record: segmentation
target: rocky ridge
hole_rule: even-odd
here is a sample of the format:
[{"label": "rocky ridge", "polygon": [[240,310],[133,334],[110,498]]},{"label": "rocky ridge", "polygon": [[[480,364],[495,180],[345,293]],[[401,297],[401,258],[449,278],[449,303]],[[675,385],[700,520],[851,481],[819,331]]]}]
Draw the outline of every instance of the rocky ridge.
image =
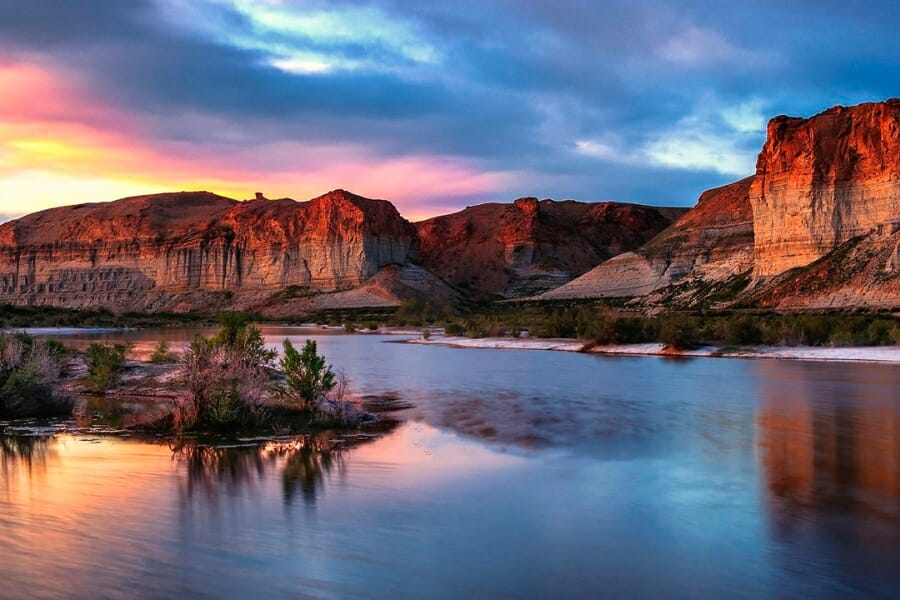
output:
[{"label": "rocky ridge", "polygon": [[641,244],[666,226],[677,209],[662,209],[613,203],[592,204],[521,199],[514,203],[482,205],[412,226],[389,201],[368,199],[340,189],[309,201],[258,199],[241,202],[206,192],[184,192],[127,198],[112,202],[63,207],[40,212],[0,225],[0,303],[47,305],[146,312],[232,309],[250,309],[281,317],[329,308],[397,306],[405,298],[420,297],[438,305],[457,304],[465,292],[517,295],[558,285],[610,256]]},{"label": "rocky ridge", "polygon": [[283,287],[294,286],[317,293],[342,291],[361,285],[385,266],[407,262],[415,242],[415,230],[388,201],[366,199],[339,189],[307,202],[259,199],[242,203],[205,192],[187,192],[128,198],[109,203],[87,204],[38,212],[0,226],[0,302],[15,304],[48,304],[77,308],[101,306],[115,310],[151,311],[253,306]]},{"label": "rocky ridge", "polygon": [[704,192],[695,207],[642,247],[612,258],[568,284],[543,294],[540,299],[555,300],[588,297],[622,297],[647,296],[679,285],[679,294],[687,296],[696,291],[728,280],[751,269],[753,265],[753,237],[752,214],[748,196],[753,177],[732,184]]},{"label": "rocky ridge", "polygon": [[419,238],[418,262],[449,282],[465,289],[509,298],[532,294],[560,286],[613,256],[637,248],[668,226],[684,209],[656,207],[611,202],[591,203],[520,198],[511,204],[492,203],[469,207],[459,212],[430,219],[416,224]]}]

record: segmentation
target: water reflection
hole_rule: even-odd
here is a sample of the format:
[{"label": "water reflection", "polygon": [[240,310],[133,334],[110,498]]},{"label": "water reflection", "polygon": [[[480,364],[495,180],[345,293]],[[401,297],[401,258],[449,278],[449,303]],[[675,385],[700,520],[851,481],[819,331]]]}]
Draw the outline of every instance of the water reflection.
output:
[{"label": "water reflection", "polygon": [[197,494],[202,494],[205,500],[215,504],[222,494],[230,496],[262,487],[266,476],[272,473],[280,473],[284,502],[289,505],[299,496],[307,504],[314,504],[328,476],[344,472],[345,466],[344,457],[351,447],[369,439],[336,437],[329,432],[282,441],[268,441],[264,443],[233,446],[212,446],[190,439],[172,442],[173,459],[184,468],[185,478],[182,488],[182,501],[191,501]]},{"label": "water reflection", "polygon": [[783,526],[807,513],[863,513],[883,519],[895,526],[900,525],[900,413],[894,405],[900,386],[896,373],[889,369],[859,366],[858,370],[869,370],[863,378],[869,385],[861,385],[857,374],[850,385],[844,370],[837,370],[822,364],[793,365],[787,370],[782,364],[772,362],[761,365],[765,375],[757,422],[763,472],[772,510],[777,523]]},{"label": "water reflection", "polygon": [[29,474],[37,470],[45,471],[48,458],[55,456],[55,452],[50,443],[49,438],[37,436],[5,436],[0,433],[0,469],[5,490],[10,488],[10,479],[17,474],[20,469]]}]

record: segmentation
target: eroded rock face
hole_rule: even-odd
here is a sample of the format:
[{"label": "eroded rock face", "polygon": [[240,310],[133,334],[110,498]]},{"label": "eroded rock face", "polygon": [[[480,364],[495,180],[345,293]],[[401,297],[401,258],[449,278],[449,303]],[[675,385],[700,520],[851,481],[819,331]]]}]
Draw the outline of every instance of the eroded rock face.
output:
[{"label": "eroded rock face", "polygon": [[882,223],[900,215],[900,99],[885,102],[833,108],[809,119],[777,117],[770,121],[766,143],[759,157],[756,177],[750,193],[755,225],[755,262],[754,275],[758,278],[773,276],[792,268],[806,265],[820,258],[853,237],[867,234]]},{"label": "eroded rock face", "polygon": [[78,308],[102,306],[116,310],[183,310],[229,306],[250,306],[283,287],[294,286],[320,292],[330,292],[359,286],[386,265],[406,262],[415,240],[415,230],[389,202],[364,198],[339,190],[304,203],[286,199],[239,202],[204,192],[165,194],[124,199],[115,202],[64,207],[36,213],[0,226],[0,302],[46,304]]},{"label": "eroded rock face", "polygon": [[490,203],[467,208],[459,212],[430,219],[417,224],[419,237],[418,256],[420,263],[451,283],[484,293],[513,297],[536,293],[562,285],[610,257],[638,247],[667,226],[682,210],[607,202],[589,203],[521,198],[510,204]]},{"label": "eroded rock face", "polygon": [[545,299],[562,299],[586,297],[621,297],[644,296],[673,285],[694,280],[708,284],[722,281],[751,269],[753,262],[753,225],[748,193],[754,178],[748,178],[738,182],[704,192],[695,207],[641,248],[616,256],[568,284],[541,295]]}]

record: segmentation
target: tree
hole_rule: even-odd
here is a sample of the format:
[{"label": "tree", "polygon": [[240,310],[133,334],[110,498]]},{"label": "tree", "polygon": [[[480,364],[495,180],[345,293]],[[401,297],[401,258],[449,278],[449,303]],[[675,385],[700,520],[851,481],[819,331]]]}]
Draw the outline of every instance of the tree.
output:
[{"label": "tree", "polygon": [[285,338],[284,345],[284,355],[280,362],[281,367],[287,378],[287,387],[285,391],[287,396],[303,405],[306,409],[313,410],[318,406],[322,398],[335,387],[337,382],[331,365],[326,364],[326,358],[318,354],[316,342],[312,340],[307,340],[302,350],[298,352],[290,341]]}]

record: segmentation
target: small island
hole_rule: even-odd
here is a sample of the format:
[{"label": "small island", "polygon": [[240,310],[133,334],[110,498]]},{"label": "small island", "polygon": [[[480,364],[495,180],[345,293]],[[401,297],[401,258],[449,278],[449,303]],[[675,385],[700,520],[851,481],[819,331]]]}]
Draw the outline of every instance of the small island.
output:
[{"label": "small island", "polygon": [[167,341],[160,341],[147,361],[129,359],[129,345],[92,343],[85,352],[73,352],[56,339],[43,339],[24,333],[0,333],[0,420],[74,416],[89,427],[94,418],[121,412],[124,401],[139,400],[144,410],[134,411],[121,424],[123,430],[168,435],[291,435],[316,433],[328,430],[383,430],[397,423],[390,417],[366,410],[350,397],[347,377],[333,368],[319,352],[315,340],[307,340],[300,350],[285,338],[281,353],[266,346],[261,332],[244,313],[223,313],[220,317],[220,330],[213,337],[196,336],[182,353],[173,352]]}]

